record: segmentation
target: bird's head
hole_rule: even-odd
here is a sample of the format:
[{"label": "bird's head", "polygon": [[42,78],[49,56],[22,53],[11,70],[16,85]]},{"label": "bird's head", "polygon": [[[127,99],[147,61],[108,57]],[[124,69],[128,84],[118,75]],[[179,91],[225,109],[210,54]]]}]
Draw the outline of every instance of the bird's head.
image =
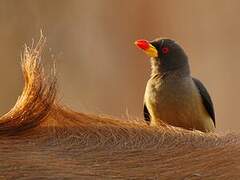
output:
[{"label": "bird's head", "polygon": [[170,39],[157,39],[152,41],[142,40],[136,40],[135,45],[141,49],[149,56],[153,59],[154,63],[155,66],[159,66],[159,70],[163,71],[167,71],[172,70],[183,68],[188,68],[188,59],[186,54],[183,49],[179,44],[174,41]]}]

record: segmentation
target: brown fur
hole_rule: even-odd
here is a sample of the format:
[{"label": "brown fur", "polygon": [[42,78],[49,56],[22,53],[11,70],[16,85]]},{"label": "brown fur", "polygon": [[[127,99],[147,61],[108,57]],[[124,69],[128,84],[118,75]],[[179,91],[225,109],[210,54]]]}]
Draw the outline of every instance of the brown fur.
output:
[{"label": "brown fur", "polygon": [[35,48],[26,48],[22,58],[23,72],[25,79],[25,86],[22,95],[18,100],[14,108],[0,119],[0,179],[37,179],[41,178],[56,179],[128,179],[235,179],[240,177],[240,146],[239,135],[230,135],[206,134],[196,131],[189,131],[168,126],[156,127],[150,127],[142,121],[119,120],[103,117],[74,112],[56,103],[56,81],[54,68],[51,70],[52,74],[47,78],[43,71],[43,67],[40,56],[45,39],[42,37]]}]

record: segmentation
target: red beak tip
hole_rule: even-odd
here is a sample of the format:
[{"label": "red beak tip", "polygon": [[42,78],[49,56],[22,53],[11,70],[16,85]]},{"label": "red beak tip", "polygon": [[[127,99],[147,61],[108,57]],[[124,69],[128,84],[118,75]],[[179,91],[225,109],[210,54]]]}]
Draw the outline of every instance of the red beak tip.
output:
[{"label": "red beak tip", "polygon": [[136,42],[135,40],[135,45],[144,50],[148,49],[150,47],[149,43],[150,44],[147,40],[137,40]]}]

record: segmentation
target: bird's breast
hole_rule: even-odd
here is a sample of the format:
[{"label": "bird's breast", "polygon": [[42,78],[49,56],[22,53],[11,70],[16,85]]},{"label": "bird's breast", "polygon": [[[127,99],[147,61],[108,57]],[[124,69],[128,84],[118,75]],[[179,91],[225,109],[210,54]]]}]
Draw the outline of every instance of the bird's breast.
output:
[{"label": "bird's breast", "polygon": [[200,95],[197,90],[190,76],[182,79],[176,79],[172,78],[163,80],[159,78],[160,79],[150,79],[147,85],[144,100],[145,98],[145,103],[148,109],[152,119],[151,120],[153,124],[158,124],[159,121],[163,121],[175,126],[183,127],[187,129],[203,129],[199,126],[204,126],[206,120],[207,124],[209,120],[209,116],[203,106]]}]

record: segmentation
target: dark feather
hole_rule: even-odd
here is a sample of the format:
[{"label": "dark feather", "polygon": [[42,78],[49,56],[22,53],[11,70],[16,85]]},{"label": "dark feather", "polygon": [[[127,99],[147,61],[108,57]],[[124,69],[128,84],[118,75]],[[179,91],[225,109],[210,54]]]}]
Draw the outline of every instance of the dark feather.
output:
[{"label": "dark feather", "polygon": [[215,126],[216,126],[215,117],[215,115],[213,103],[209,94],[207,90],[201,82],[202,81],[197,80],[199,79],[193,78],[192,78],[195,84],[199,91],[200,95],[201,95],[203,104],[211,118],[212,118],[213,121]]},{"label": "dark feather", "polygon": [[149,111],[148,110],[144,102],[144,118],[147,123],[150,123],[151,120]]}]

